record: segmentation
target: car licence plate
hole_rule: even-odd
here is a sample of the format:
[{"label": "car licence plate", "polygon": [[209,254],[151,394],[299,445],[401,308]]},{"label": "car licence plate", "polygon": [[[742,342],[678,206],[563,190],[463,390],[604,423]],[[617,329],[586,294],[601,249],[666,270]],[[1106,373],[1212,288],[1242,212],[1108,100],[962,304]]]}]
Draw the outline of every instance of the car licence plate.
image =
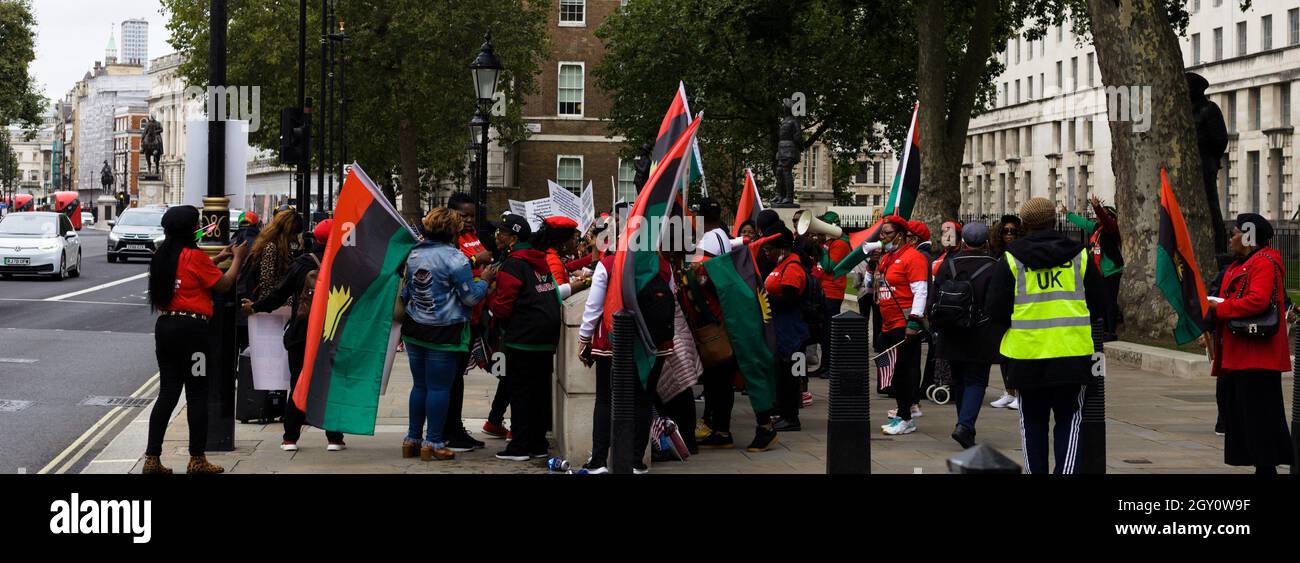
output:
[{"label": "car licence plate", "polygon": [[30,265],[30,258],[4,258],[4,265]]},{"label": "car licence plate", "polygon": [[147,247],[145,245],[133,244],[126,245],[126,249],[131,250],[147,250]]}]

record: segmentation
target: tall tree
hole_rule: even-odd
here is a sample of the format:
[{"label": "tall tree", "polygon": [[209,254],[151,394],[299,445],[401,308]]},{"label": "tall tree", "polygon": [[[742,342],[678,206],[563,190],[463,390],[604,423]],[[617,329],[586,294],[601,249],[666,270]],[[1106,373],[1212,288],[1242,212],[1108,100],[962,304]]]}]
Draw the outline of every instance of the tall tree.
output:
[{"label": "tall tree", "polygon": [[19,124],[32,131],[41,123],[41,117],[46,101],[29,72],[29,66],[35,58],[34,28],[36,23],[29,0],[0,0],[0,54],[0,109],[0,129],[15,124]]},{"label": "tall tree", "polygon": [[[344,21],[349,40],[336,50],[347,64],[349,157],[361,164],[388,193],[401,192],[402,213],[409,221],[421,216],[423,194],[435,180],[457,177],[465,167],[468,124],[475,108],[468,65],[475,57],[486,31],[491,30],[494,48],[504,65],[499,90],[505,93],[506,115],[492,118],[505,143],[524,139],[528,135],[520,114],[524,97],[537,89],[536,76],[546,48],[546,19],[551,3],[544,0],[505,0],[497,2],[468,3],[413,0],[350,0],[336,3],[338,18]],[[298,11],[297,2],[237,2],[230,5],[228,80],[231,85],[261,86],[263,108],[278,108],[296,105],[297,44],[295,31]],[[188,58],[180,71],[190,85],[207,84],[207,0],[161,0],[168,14],[172,45]],[[320,50],[316,41],[320,27],[319,1],[311,0],[308,18],[307,96],[315,97],[319,91]],[[278,147],[278,110],[262,109],[262,128],[249,139],[260,148]],[[324,113],[322,101],[317,99],[312,144],[322,142],[319,117]]]},{"label": "tall tree", "polygon": [[[842,168],[852,162],[862,150],[879,150],[887,139],[903,139],[915,93],[911,53],[897,49],[911,39],[911,27],[896,25],[906,17],[893,1],[856,2],[840,0],[630,0],[618,16],[609,18],[596,33],[606,45],[606,56],[592,73],[612,98],[611,131],[628,139],[628,157],[644,142],[653,143],[660,122],[680,80],[685,82],[692,112],[705,111],[709,122],[698,132],[710,195],[722,200],[723,208],[734,208],[746,166],[754,169],[761,185],[771,189],[783,99],[802,93],[808,113],[800,118],[806,147],[821,140]],[[848,175],[834,175],[834,182],[847,184]]]}]

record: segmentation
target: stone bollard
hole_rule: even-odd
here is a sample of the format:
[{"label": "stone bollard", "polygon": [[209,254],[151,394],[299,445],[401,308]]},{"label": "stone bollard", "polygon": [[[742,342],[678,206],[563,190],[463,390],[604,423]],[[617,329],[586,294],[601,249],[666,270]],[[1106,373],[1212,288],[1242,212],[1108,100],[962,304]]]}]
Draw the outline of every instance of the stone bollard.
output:
[{"label": "stone bollard", "polygon": [[1106,474],[1105,384],[1105,360],[1103,334],[1104,329],[1100,320],[1094,320],[1092,324],[1092,335],[1094,343],[1094,352],[1092,366],[1092,375],[1086,387],[1080,430],[1079,460],[1077,474]]},{"label": "stone bollard", "polygon": [[634,340],[637,336],[636,320],[629,311],[620,311],[614,315],[614,325],[611,340],[613,355],[611,366],[611,472],[615,474],[632,474],[635,460],[641,457],[641,452],[634,452],[635,434],[636,386],[640,384],[634,357]]},{"label": "stone bollard", "polygon": [[870,474],[870,432],[869,329],[867,319],[856,312],[848,311],[832,317],[830,329],[830,382],[827,433],[827,474]]},{"label": "stone bollard", "polygon": [[950,473],[955,474],[1020,474],[1022,470],[1021,466],[992,447],[985,444],[978,444],[948,459],[947,463]]}]

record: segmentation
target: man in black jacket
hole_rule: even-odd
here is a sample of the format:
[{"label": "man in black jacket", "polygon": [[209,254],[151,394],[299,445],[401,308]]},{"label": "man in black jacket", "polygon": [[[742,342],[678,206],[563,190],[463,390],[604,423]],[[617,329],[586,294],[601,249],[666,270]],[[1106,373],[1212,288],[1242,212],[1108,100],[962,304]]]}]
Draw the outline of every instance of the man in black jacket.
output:
[{"label": "man in black jacket", "polygon": [[[982,406],[992,364],[1000,362],[999,347],[1006,325],[990,321],[986,309],[986,297],[996,269],[1007,267],[989,253],[989,231],[986,224],[977,222],[966,225],[962,232],[963,246],[961,250],[948,256],[939,267],[933,281],[935,300],[931,308],[932,326],[935,330],[936,345],[938,357],[948,362],[951,372],[951,397],[958,414],[958,421],[951,437],[965,449],[975,445],[975,424]],[[944,291],[951,288],[943,284],[951,280],[969,282],[968,293],[972,299],[968,316],[969,326],[943,326],[943,315],[937,314],[937,308],[948,306]]]},{"label": "man in black jacket", "polygon": [[1054,415],[1056,422],[1054,433],[1055,473],[1075,473],[1084,390],[1092,374],[1094,361],[1091,322],[1099,320],[1104,309],[1104,290],[1101,273],[1087,256],[1084,246],[1054,229],[1056,216],[1053,203],[1043,198],[1032,198],[1021,207],[1020,217],[1027,235],[1012,242],[1000,259],[989,287],[987,306],[991,321],[1010,327],[1001,340],[1000,352],[1008,359],[1003,365],[1009,384],[1020,390],[1022,439],[1029,473],[1046,473],[1048,469],[1048,419]]}]

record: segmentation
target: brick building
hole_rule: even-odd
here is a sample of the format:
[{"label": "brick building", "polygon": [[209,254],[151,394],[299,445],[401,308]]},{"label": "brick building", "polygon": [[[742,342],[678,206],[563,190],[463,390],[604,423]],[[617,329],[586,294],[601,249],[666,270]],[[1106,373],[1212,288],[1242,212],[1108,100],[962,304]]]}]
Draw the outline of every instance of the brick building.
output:
[{"label": "brick building", "polygon": [[611,177],[618,182],[621,196],[630,200],[633,195],[631,162],[622,162],[617,154],[625,141],[620,137],[609,138],[608,118],[611,106],[609,96],[596,85],[590,74],[604,56],[604,45],[594,34],[602,21],[618,12],[620,0],[559,0],[552,5],[546,26],[552,51],[541,66],[537,93],[525,99],[522,115],[532,135],[526,140],[506,147],[494,142],[490,148],[488,181],[490,211],[497,213],[508,208],[508,198],[522,201],[544,197],[549,193],[547,181],[553,180],[578,194],[591,180],[598,214],[612,207]]}]

